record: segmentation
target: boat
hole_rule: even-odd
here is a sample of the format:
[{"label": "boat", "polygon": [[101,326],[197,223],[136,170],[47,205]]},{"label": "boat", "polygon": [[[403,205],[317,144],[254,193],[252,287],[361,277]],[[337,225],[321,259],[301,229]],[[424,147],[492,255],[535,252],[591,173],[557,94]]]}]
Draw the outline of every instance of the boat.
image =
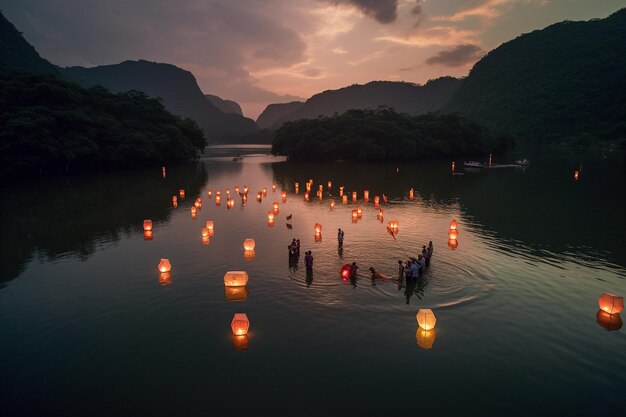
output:
[{"label": "boat", "polygon": [[528,166],[530,162],[528,159],[525,158],[521,160],[516,160],[515,163],[516,165],[521,166]]},{"label": "boat", "polygon": [[464,167],[471,168],[483,168],[484,166],[481,162],[473,161],[465,161],[464,163]]}]

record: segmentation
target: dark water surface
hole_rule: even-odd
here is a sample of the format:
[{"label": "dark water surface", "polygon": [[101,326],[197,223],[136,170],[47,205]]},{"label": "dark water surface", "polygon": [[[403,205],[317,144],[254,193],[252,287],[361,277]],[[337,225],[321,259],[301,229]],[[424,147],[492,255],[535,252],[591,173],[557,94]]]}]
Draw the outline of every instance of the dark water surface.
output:
[{"label": "dark water surface", "polygon": [[[264,149],[239,149],[244,161],[232,162],[232,149],[217,148],[197,165],[168,169],[165,179],[156,171],[78,178],[3,189],[0,288],[0,415],[25,416],[358,415],[615,415],[626,406],[626,329],[608,332],[596,323],[597,297],[605,291],[626,295],[626,242],[622,217],[626,208],[626,183],[621,160],[586,160],[578,182],[572,178],[581,161],[536,158],[526,170],[506,166],[452,176],[448,161],[416,164],[294,163],[263,155]],[[372,281],[367,270],[370,266],[395,279],[398,259],[417,254],[430,239],[435,246],[433,261],[421,286],[412,290],[392,279]],[[419,308],[432,308],[438,318],[431,350],[417,346],[415,314]],[[231,302],[226,296],[222,278],[227,270],[246,270],[250,277],[245,302]],[[287,246],[294,237],[302,240],[302,251],[313,250],[314,274],[307,275],[302,258],[295,270],[288,265]],[[239,311],[248,314],[251,324],[246,348],[231,336],[230,320]],[[337,191],[342,184],[347,192],[357,191],[364,217],[352,224],[351,212],[358,204],[342,205]],[[237,186],[251,189],[245,207],[237,197],[234,209],[226,209],[225,189]],[[338,273],[343,264],[354,261],[361,267],[359,280],[343,282]],[[161,285],[156,267],[161,257],[172,261],[171,282]],[[459,222],[459,246],[454,250],[447,246],[448,225],[453,218]],[[377,221],[372,197],[385,193],[384,222]],[[255,259],[244,260],[242,243],[245,238],[256,239]],[[209,245],[202,244],[200,231],[207,219],[216,223]],[[152,218],[154,240],[144,241],[141,221]],[[274,227],[268,227],[267,214],[275,200],[281,204]],[[388,220],[399,220],[397,241],[385,231]],[[196,219],[191,219],[190,208],[198,195],[204,203]],[[170,198],[184,187],[187,197],[174,209]],[[344,251],[337,250],[336,228],[345,228]],[[310,202],[303,199],[307,179],[315,180]],[[222,192],[222,206],[206,196],[208,189]],[[314,223],[323,224],[322,241],[314,239]],[[259,204],[254,196],[265,186],[268,196]],[[314,196],[319,183],[325,185],[322,202]],[[329,179],[337,205],[330,211]],[[370,190],[370,203],[363,203],[363,189]],[[415,201],[409,201],[408,189],[415,187]],[[286,203],[281,203],[280,190],[288,191]],[[300,194],[293,193],[295,181],[300,182]],[[294,215],[287,228],[286,215]]]}]

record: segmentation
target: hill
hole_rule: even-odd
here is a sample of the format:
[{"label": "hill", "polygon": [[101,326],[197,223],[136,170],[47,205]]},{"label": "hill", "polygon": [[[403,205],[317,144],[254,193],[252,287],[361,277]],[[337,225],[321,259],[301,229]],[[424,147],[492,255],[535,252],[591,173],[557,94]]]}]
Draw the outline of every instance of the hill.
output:
[{"label": "hill", "polygon": [[260,129],[270,129],[275,125],[277,121],[284,118],[298,110],[303,104],[303,102],[297,101],[286,103],[269,104],[259,116],[256,121]]},{"label": "hill", "polygon": [[9,70],[17,70],[21,69],[35,73],[45,73],[59,75],[58,69],[48,61],[40,57],[36,50],[27,42],[13,24],[7,20],[0,11],[0,69]]},{"label": "hill", "polygon": [[237,102],[230,100],[226,100],[214,95],[209,94],[205,94],[205,97],[216,107],[221,111],[225,113],[231,113],[236,114],[240,116],[243,116],[242,110],[240,106]]},{"label": "hill", "polygon": [[622,9],[607,18],[580,22],[565,21],[521,36],[503,44],[489,53],[477,63],[443,110],[458,113],[493,128],[511,133],[532,144],[555,142],[586,144],[599,140],[626,139],[626,9]]},{"label": "hill", "polygon": [[445,104],[460,85],[461,80],[451,77],[443,77],[438,79],[432,80],[423,85],[404,82],[375,81],[362,85],[354,85],[335,90],[328,90],[313,96],[291,113],[276,120],[272,127],[277,129],[283,122],[304,119],[313,119],[319,116],[330,116],[343,113],[348,110],[355,109],[375,109],[381,106],[391,107],[398,112],[407,113],[414,115],[437,111]]},{"label": "hill", "polygon": [[456,115],[444,114],[433,114],[413,115],[398,113],[388,108],[380,108],[376,110],[351,110],[339,115],[287,122],[275,133],[272,149],[272,153],[286,156],[294,160],[360,160],[364,161],[387,160],[410,160],[424,158],[483,155],[489,152],[500,152],[512,145],[512,140],[505,136],[497,136],[481,126]]},{"label": "hill", "polygon": [[141,60],[137,61],[126,61],[119,64],[101,66],[89,68],[79,67],[64,68],[61,73],[67,78],[85,87],[100,85],[113,92],[123,92],[133,90],[141,91],[154,98],[161,98],[166,108],[173,113],[194,119],[212,142],[228,142],[233,140],[237,137],[254,133],[259,130],[254,121],[235,114],[222,112],[207,99],[200,89],[192,73],[181,69],[173,65]]}]

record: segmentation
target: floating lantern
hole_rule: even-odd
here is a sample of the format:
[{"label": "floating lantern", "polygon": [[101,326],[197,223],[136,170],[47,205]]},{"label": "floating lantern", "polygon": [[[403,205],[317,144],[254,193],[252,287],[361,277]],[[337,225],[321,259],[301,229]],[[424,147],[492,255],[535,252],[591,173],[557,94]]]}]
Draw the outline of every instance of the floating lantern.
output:
[{"label": "floating lantern", "polygon": [[249,346],[249,339],[247,335],[231,335],[232,337],[233,344],[235,348],[236,351],[241,351],[248,350]]},{"label": "floating lantern", "polygon": [[197,212],[197,208],[194,204],[194,206],[191,206],[190,209],[192,215],[195,215]]},{"label": "floating lantern", "polygon": [[251,251],[255,249],[255,243],[254,239],[248,239],[245,239],[243,243],[243,246],[246,251]]},{"label": "floating lantern", "polygon": [[598,310],[596,315],[597,323],[605,329],[609,331],[615,331],[621,329],[623,323],[620,314],[616,313],[614,314],[610,314],[602,310]]},{"label": "floating lantern", "polygon": [[430,330],[434,328],[436,323],[436,318],[434,314],[431,309],[419,309],[416,316],[417,321],[420,327],[425,330]]},{"label": "floating lantern", "polygon": [[278,202],[274,202],[273,204],[273,208],[274,210],[278,210],[279,206],[279,203]]},{"label": "floating lantern", "polygon": [[346,279],[350,276],[351,264],[344,264],[341,269],[340,272],[341,277],[345,279]]},{"label": "floating lantern", "polygon": [[321,233],[322,229],[322,225],[318,223],[316,223],[314,227],[315,233]]},{"label": "floating lantern", "polygon": [[458,225],[457,226],[457,222],[456,220],[452,220],[450,224],[450,230],[456,230]]},{"label": "floating lantern", "polygon": [[309,191],[305,192],[304,197],[305,201],[309,201],[309,192],[307,192]]},{"label": "floating lantern", "polygon": [[252,261],[255,257],[255,250],[244,250],[244,260],[248,261]]},{"label": "floating lantern", "polygon": [[449,239],[448,242],[448,246],[452,249],[454,250],[455,249],[458,247],[458,240],[456,239]]},{"label": "floating lantern", "polygon": [[175,195],[173,196],[172,197],[172,201],[173,205],[177,206],[178,197]]},{"label": "floating lantern", "polygon": [[230,194],[230,190],[228,187],[225,191],[226,194]]},{"label": "floating lantern", "polygon": [[414,200],[414,190],[412,187],[409,191],[409,200]]},{"label": "floating lantern", "polygon": [[342,203],[343,205],[347,205],[348,204],[348,200],[346,195],[343,195],[342,198]]},{"label": "floating lantern", "polygon": [[624,307],[624,298],[611,293],[604,293],[599,297],[598,302],[600,309],[604,311],[609,314],[614,314],[622,312]]},{"label": "floating lantern", "polygon": [[210,243],[209,236],[205,236],[207,237],[202,237],[201,241],[203,245],[209,245]]},{"label": "floating lantern", "polygon": [[202,238],[207,238],[208,240],[209,234],[209,229],[205,227],[201,229],[201,234]]},{"label": "floating lantern", "polygon": [[332,182],[330,181],[328,181],[327,186],[329,189],[332,188]]},{"label": "floating lantern", "polygon": [[240,191],[239,186],[236,185],[234,188],[234,192],[236,193],[240,193],[238,192]]},{"label": "floating lantern", "polygon": [[275,216],[273,211],[269,211],[268,214],[268,221],[274,221],[274,218]]},{"label": "floating lantern", "polygon": [[247,285],[248,279],[248,275],[246,271],[228,271],[224,276],[224,285],[228,287],[229,286],[237,287],[238,286],[243,286]]},{"label": "floating lantern", "polygon": [[274,220],[268,220],[268,227],[274,227],[275,223]]},{"label": "floating lantern", "polygon": [[196,208],[201,208],[202,204],[201,198],[199,197],[195,200],[194,204]]},{"label": "floating lantern", "polygon": [[333,200],[331,200],[330,203],[330,208],[333,209],[334,209],[335,205],[335,201]]},{"label": "floating lantern", "polygon": [[455,164],[454,160],[451,164],[451,172],[454,173],[455,168]]},{"label": "floating lantern", "polygon": [[216,198],[219,197],[221,198],[221,193],[218,189],[216,192]]},{"label": "floating lantern", "polygon": [[224,288],[225,296],[226,300],[230,302],[241,302],[246,301],[249,293],[246,286],[239,286],[235,287],[231,286],[225,286]]},{"label": "floating lantern", "polygon": [[231,327],[233,334],[239,336],[246,335],[249,329],[250,323],[246,314],[244,313],[235,313],[231,322]]},{"label": "floating lantern", "polygon": [[396,220],[391,220],[390,222],[389,220],[387,227],[393,234],[397,234],[399,230],[399,222]]},{"label": "floating lantern", "polygon": [[311,183],[306,183],[306,191],[309,192],[311,191]]},{"label": "floating lantern", "polygon": [[258,202],[261,202],[262,200],[262,193],[260,192],[258,192],[256,198]]},{"label": "floating lantern", "polygon": [[214,230],[214,222],[209,220],[210,221],[206,221],[206,227],[209,231],[210,232]]},{"label": "floating lantern", "polygon": [[143,230],[146,231],[151,231],[152,229],[152,221],[149,219],[147,219],[143,221]]},{"label": "floating lantern", "polygon": [[314,238],[315,242],[321,242],[322,240],[322,234],[320,233],[315,233]]},{"label": "floating lantern", "polygon": [[243,193],[246,194],[247,194],[249,189],[248,188],[245,184],[243,187]]},{"label": "floating lantern", "polygon": [[357,209],[353,209],[352,212],[352,219],[354,220],[358,219],[358,211]]},{"label": "floating lantern", "polygon": [[231,198],[227,200],[227,206],[229,209],[234,207],[234,200],[235,199]]},{"label": "floating lantern", "polygon": [[162,167],[162,177],[165,178],[166,178],[166,171],[165,167]]},{"label": "floating lantern", "polygon": [[184,189],[180,189],[179,192],[180,198],[183,199],[185,198],[185,191]]},{"label": "floating lantern", "polygon": [[159,278],[158,280],[160,285],[164,286],[169,285],[170,285],[172,281],[172,277],[171,272],[162,272],[160,273],[159,274]]},{"label": "floating lantern", "polygon": [[367,202],[369,199],[369,190],[364,190],[364,200]]},{"label": "floating lantern", "polygon": [[379,196],[375,196],[374,199],[374,203],[376,208],[380,207],[379,206],[380,201],[380,197]]},{"label": "floating lantern", "polygon": [[357,201],[357,192],[355,191],[353,192],[352,193],[352,201],[355,202]]},{"label": "floating lantern", "polygon": [[323,197],[323,193],[322,191],[318,191],[317,194],[319,200],[322,201]]},{"label": "floating lantern", "polygon": [[216,195],[215,202],[216,206],[220,206],[221,204],[221,197],[218,195]]},{"label": "floating lantern", "polygon": [[267,188],[264,187],[262,190],[262,193],[263,197],[267,197]]},{"label": "floating lantern", "polygon": [[434,329],[430,330],[426,330],[418,326],[416,333],[416,339],[418,346],[426,350],[431,349],[433,345],[436,338],[436,334]]},{"label": "floating lantern", "polygon": [[448,234],[448,239],[451,240],[457,240],[458,236],[458,231],[456,230],[450,230]]},{"label": "floating lantern", "polygon": [[320,184],[318,188],[319,192],[323,192],[323,185]]},{"label": "floating lantern", "polygon": [[272,191],[275,192],[277,187],[276,184],[272,184]]},{"label": "floating lantern", "polygon": [[211,198],[212,196],[212,192],[210,188],[209,190],[208,188],[207,193],[208,198]]},{"label": "floating lantern", "polygon": [[299,193],[299,184],[297,181],[295,184],[295,193]]},{"label": "floating lantern", "polygon": [[287,193],[286,191],[282,191],[281,193],[281,197],[284,201],[287,197]]},{"label": "floating lantern", "polygon": [[359,218],[362,217],[362,209],[359,205],[359,207],[357,207],[357,214]]},{"label": "floating lantern", "polygon": [[144,231],[144,240],[147,241],[152,240],[153,238],[153,233],[150,229],[149,231]]},{"label": "floating lantern", "polygon": [[579,171],[577,170],[575,171],[574,172],[574,178],[577,182],[579,179]]},{"label": "floating lantern", "polygon": [[340,186],[340,197],[343,197],[344,193],[344,186]]},{"label": "floating lantern", "polygon": [[171,265],[168,259],[164,259],[162,258],[159,263],[158,266],[158,270],[161,272],[170,272],[171,269]]}]

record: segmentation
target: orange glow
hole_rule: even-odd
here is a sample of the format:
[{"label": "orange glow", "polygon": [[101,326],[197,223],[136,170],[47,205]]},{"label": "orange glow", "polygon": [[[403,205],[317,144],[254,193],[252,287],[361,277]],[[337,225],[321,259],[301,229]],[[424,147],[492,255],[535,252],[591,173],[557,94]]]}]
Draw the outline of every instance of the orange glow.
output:
[{"label": "orange glow", "polygon": [[274,220],[268,220],[268,224],[267,222],[268,227],[274,227],[275,223]]},{"label": "orange glow", "polygon": [[311,183],[306,183],[306,189],[307,193],[311,192]]},{"label": "orange glow", "polygon": [[159,274],[159,278],[158,280],[160,285],[164,286],[169,285],[170,285],[172,281],[172,277],[171,272],[162,272],[160,273]]},{"label": "orange glow", "polygon": [[279,206],[279,203],[278,202],[274,202],[273,204],[273,208],[274,210],[278,210]]},{"label": "orange glow", "polygon": [[158,270],[161,272],[170,272],[171,270],[171,265],[168,259],[163,259],[163,257],[160,261],[158,265]]},{"label": "orange glow", "polygon": [[194,204],[194,206],[191,206],[190,210],[192,215],[198,214],[197,213],[197,208]]},{"label": "orange glow", "polygon": [[173,197],[172,195],[172,201],[173,205],[177,206],[178,198],[175,194]]},{"label": "orange glow", "polygon": [[204,238],[208,238],[209,236],[209,229],[205,227],[201,229],[201,236]]},{"label": "orange glow", "polygon": [[147,219],[143,221],[143,227],[144,231],[151,231],[152,229],[152,221],[149,219]]},{"label": "orange glow", "polygon": [[209,220],[210,221],[206,221],[206,227],[209,231],[213,231],[214,229],[214,222]]},{"label": "orange glow", "polygon": [[246,251],[253,251],[255,248],[255,243],[254,239],[253,239],[247,238],[249,239],[245,239],[243,243],[243,246]]},{"label": "orange glow", "polygon": [[342,203],[343,205],[347,205],[348,203],[348,199],[346,195],[343,195],[342,198]]},{"label": "orange glow", "polygon": [[376,208],[380,207],[379,206],[380,201],[380,197],[379,196],[375,196],[374,199],[374,203]]},{"label": "orange glow", "polygon": [[418,346],[426,350],[431,349],[433,345],[436,338],[436,334],[434,329],[430,330],[426,330],[418,326],[416,333],[416,339]]},{"label": "orange glow", "polygon": [[272,184],[272,191],[275,192],[277,187],[276,184]]},{"label": "orange glow", "polygon": [[232,340],[236,351],[241,351],[248,350],[249,346],[249,339],[247,335],[232,335]]},{"label": "orange glow", "polygon": [[246,194],[247,194],[249,189],[248,189],[247,185],[244,185],[243,188],[243,193]]},{"label": "orange glow", "polygon": [[234,287],[243,286],[247,285],[249,277],[246,271],[228,271],[224,276],[224,285],[228,287]]},{"label": "orange glow", "polygon": [[314,227],[315,233],[321,233],[322,229],[322,225],[318,223],[316,223]]},{"label": "orange glow", "polygon": [[244,250],[244,260],[247,261],[252,261],[255,257],[255,250]]},{"label": "orange glow", "polygon": [[320,184],[318,188],[320,192],[323,192],[323,185]]},{"label": "orange glow", "polygon": [[322,234],[320,233],[315,233],[314,238],[315,242],[321,242],[322,240]]},{"label": "orange glow", "polygon": [[458,238],[458,231],[456,230],[450,230],[448,234],[448,239],[451,240],[457,240]]},{"label": "orange glow", "polygon": [[335,201],[333,200],[331,200],[330,203],[330,208],[333,209],[334,209],[335,205]]},{"label": "orange glow", "polygon": [[282,191],[281,193],[281,197],[283,200],[287,198],[287,193],[286,191]]},{"label": "orange glow", "polygon": [[357,208],[357,214],[359,218],[362,217],[362,209],[359,205]]},{"label": "orange glow", "polygon": [[455,249],[458,247],[458,240],[456,239],[449,239],[448,242],[448,246],[452,249],[454,250]]},{"label": "orange glow", "polygon": [[268,221],[274,221],[274,218],[275,216],[273,211],[269,211],[268,214]]},{"label": "orange glow", "polygon": [[180,189],[179,192],[180,198],[183,199],[185,198],[185,191],[184,189]]},{"label": "orange glow", "polygon": [[577,170],[575,171],[574,172],[574,178],[576,181],[579,180],[579,171]]},{"label": "orange glow", "polygon": [[234,192],[237,193],[239,193],[240,190],[238,185],[237,184],[234,188]]},{"label": "orange glow", "polygon": [[197,208],[201,208],[202,204],[201,198],[200,197],[196,198],[196,199],[194,203],[194,206]]},{"label": "orange glow", "polygon": [[305,201],[309,201],[309,192],[305,192],[304,197]]},{"label": "orange glow", "polygon": [[244,313],[235,313],[231,322],[231,327],[233,334],[239,336],[247,334],[250,326],[250,323],[246,314]]},{"label": "orange glow", "polygon": [[364,200],[366,203],[369,199],[369,190],[364,190]]},{"label": "orange glow", "polygon": [[412,187],[409,191],[409,200],[414,200],[414,190]]},{"label": "orange glow", "polygon": [[229,286],[224,287],[225,296],[226,300],[230,302],[241,302],[246,301],[249,293],[246,286],[239,286],[235,287]]},{"label": "orange glow", "polygon": [[431,309],[419,309],[416,318],[418,324],[422,329],[427,330],[432,330],[435,326],[436,322],[436,318],[434,314]]},{"label": "orange glow", "polygon": [[609,331],[615,331],[620,329],[623,325],[623,323],[619,313],[611,314],[599,309],[596,315],[597,323],[605,329]]},{"label": "orange glow", "polygon": [[344,195],[344,186],[340,186],[340,197],[343,197]]},{"label": "orange glow", "polygon": [[220,206],[221,204],[221,198],[218,194],[217,196],[216,194],[215,201],[216,206]]},{"label": "orange glow", "polygon": [[144,231],[144,240],[147,241],[152,240],[153,238],[153,232],[151,231]]},{"label": "orange glow", "polygon": [[212,196],[212,192],[210,188],[209,190],[208,188],[207,193],[208,198],[211,198]]},{"label": "orange glow", "polygon": [[221,193],[218,189],[216,192],[216,198],[219,197],[221,198]]},{"label": "orange glow", "polygon": [[263,197],[267,197],[267,188],[264,187],[262,190],[262,193]]},{"label": "orange glow", "polygon": [[165,167],[162,167],[162,177],[165,178],[166,178],[166,171]]},{"label": "orange glow", "polygon": [[399,230],[399,222],[396,220],[392,220],[390,221],[389,221],[387,226],[390,231],[394,234],[397,234]]},{"label": "orange glow", "polygon": [[457,226],[457,222],[456,220],[452,220],[450,224],[450,230],[457,230],[458,224]]},{"label": "orange glow", "polygon": [[327,186],[329,189],[332,188],[332,182],[330,181],[328,181]]},{"label": "orange glow", "polygon": [[231,198],[227,200],[227,206],[229,209],[234,207],[234,200],[235,199]]},{"label": "orange glow", "polygon": [[357,200],[357,192],[355,191],[353,192],[352,193],[352,202],[356,202]]},{"label": "orange glow", "polygon": [[230,190],[228,187],[225,191],[226,194],[230,194]]},{"label": "orange glow", "polygon": [[295,193],[299,193],[299,184],[297,181],[295,184]]},{"label": "orange glow", "polygon": [[598,300],[599,308],[609,314],[614,314],[622,312],[624,307],[624,298],[611,293],[603,293]]},{"label": "orange glow", "polygon": [[451,172],[454,173],[455,168],[455,164],[454,160],[451,164]]},{"label": "orange glow", "polygon": [[352,212],[352,217],[353,221],[354,219],[358,219],[358,211],[357,209],[353,209]]}]

